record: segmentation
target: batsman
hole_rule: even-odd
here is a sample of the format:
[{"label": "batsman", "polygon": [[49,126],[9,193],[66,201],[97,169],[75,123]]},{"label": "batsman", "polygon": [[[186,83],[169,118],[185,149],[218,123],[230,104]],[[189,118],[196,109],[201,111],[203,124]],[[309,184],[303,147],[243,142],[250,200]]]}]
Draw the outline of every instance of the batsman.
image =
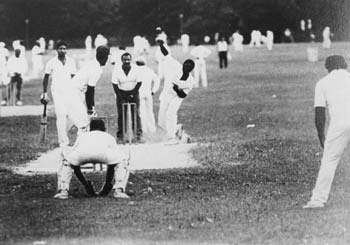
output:
[{"label": "batsman", "polygon": [[[106,128],[103,120],[99,118],[92,118],[90,124],[90,131],[78,136],[77,140],[73,147],[65,148],[63,152],[62,166],[58,173],[58,193],[53,197],[59,199],[68,199],[70,183],[73,175],[72,170],[73,168],[75,174],[78,179],[84,186],[89,197],[99,196],[104,197],[108,195],[113,188],[114,190],[114,198],[129,198],[125,191],[129,176],[129,156],[123,152],[117,144],[113,136],[105,132]],[[80,165],[81,166],[88,163],[99,163],[107,165],[107,169],[105,182],[99,193],[95,193],[92,182],[87,180],[81,171]],[[115,184],[111,183],[115,178]]]}]

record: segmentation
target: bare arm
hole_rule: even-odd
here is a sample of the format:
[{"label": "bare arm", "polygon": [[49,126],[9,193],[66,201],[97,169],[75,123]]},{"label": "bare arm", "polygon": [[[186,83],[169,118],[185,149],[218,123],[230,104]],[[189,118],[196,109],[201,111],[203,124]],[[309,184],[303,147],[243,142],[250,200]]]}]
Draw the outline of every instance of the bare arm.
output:
[{"label": "bare arm", "polygon": [[49,74],[45,74],[44,78],[43,79],[43,93],[47,93],[47,89],[49,80],[49,76],[51,76]]},{"label": "bare arm", "polygon": [[320,143],[321,147],[324,148],[325,134],[324,135],[325,127],[326,116],[325,113],[325,107],[315,107],[315,125],[317,130],[318,136]]}]

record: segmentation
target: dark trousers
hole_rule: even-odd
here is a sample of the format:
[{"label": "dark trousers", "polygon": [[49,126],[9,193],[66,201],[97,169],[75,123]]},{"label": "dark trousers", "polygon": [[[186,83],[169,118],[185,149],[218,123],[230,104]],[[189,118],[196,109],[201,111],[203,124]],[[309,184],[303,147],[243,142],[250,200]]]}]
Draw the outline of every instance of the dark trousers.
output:
[{"label": "dark trousers", "polygon": [[227,51],[221,51],[217,54],[219,54],[219,62],[220,68],[227,68]]},{"label": "dark trousers", "polygon": [[16,100],[19,101],[21,100],[21,92],[23,81],[23,80],[20,74],[15,74],[17,75],[12,76],[10,82],[10,84],[8,86],[8,92],[9,98],[6,99],[9,100],[10,100],[11,95],[12,97],[11,90],[11,86],[13,89],[15,85],[16,87]]},{"label": "dark trousers", "polygon": [[[134,94],[130,91],[119,90],[117,96],[116,101],[118,113],[118,123],[117,138],[121,140],[123,139],[123,127],[122,104],[125,103],[136,103],[136,112],[135,112],[133,108],[132,107],[131,115],[132,113],[132,118],[134,118],[134,113],[136,113],[136,123],[137,124],[136,135],[137,140],[138,140],[142,137],[142,133],[141,122],[139,111],[140,103],[139,97],[139,93]],[[134,122],[134,120],[132,120],[133,128],[135,127]],[[126,118],[126,114],[125,113],[124,118]]]}]

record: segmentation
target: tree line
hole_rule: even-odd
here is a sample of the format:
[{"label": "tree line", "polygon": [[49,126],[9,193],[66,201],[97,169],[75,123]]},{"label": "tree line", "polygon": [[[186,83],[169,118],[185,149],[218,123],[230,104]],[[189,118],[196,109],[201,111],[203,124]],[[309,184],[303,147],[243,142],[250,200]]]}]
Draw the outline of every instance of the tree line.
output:
[{"label": "tree line", "polygon": [[336,40],[349,40],[350,34],[350,1],[346,0],[175,0],[56,0],[1,0],[0,5],[0,40],[26,39],[32,42],[42,36],[48,39],[56,39],[63,38],[83,47],[83,41],[87,35],[95,36],[100,33],[107,37],[112,44],[119,45],[131,45],[132,37],[138,34],[145,36],[153,43],[155,32],[155,27],[162,26],[166,31],[171,41],[176,41],[182,32],[191,35],[191,41],[203,40],[204,35],[213,36],[217,32],[230,36],[237,28],[245,36],[245,40],[249,41],[251,30],[256,29],[263,31],[272,30],[275,34],[276,43],[281,41],[284,29],[289,28],[296,34],[296,41],[303,41],[297,38],[301,19],[312,19],[313,31],[316,35],[316,40],[321,38],[322,29],[326,26],[330,26]]}]

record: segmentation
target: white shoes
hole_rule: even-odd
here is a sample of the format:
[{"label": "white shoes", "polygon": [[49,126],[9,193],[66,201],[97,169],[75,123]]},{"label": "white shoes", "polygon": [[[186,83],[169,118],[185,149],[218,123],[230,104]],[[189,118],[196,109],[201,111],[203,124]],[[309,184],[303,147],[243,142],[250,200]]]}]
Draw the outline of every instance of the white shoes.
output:
[{"label": "white shoes", "polygon": [[320,201],[310,201],[305,205],[303,207],[304,209],[315,208],[322,208],[324,207],[324,203]]},{"label": "white shoes", "polygon": [[69,198],[69,194],[67,190],[62,190],[58,192],[54,197],[56,199],[60,199],[62,200],[67,199]]},{"label": "white shoes", "polygon": [[7,105],[7,101],[6,100],[2,100],[1,102],[1,106],[6,106]]},{"label": "white shoes", "polygon": [[23,104],[23,102],[19,100],[19,101],[16,102],[17,107],[18,106],[22,106]]},{"label": "white shoes", "polygon": [[115,191],[113,195],[115,198],[119,198],[126,199],[130,198],[126,193],[119,189],[115,190]]}]

